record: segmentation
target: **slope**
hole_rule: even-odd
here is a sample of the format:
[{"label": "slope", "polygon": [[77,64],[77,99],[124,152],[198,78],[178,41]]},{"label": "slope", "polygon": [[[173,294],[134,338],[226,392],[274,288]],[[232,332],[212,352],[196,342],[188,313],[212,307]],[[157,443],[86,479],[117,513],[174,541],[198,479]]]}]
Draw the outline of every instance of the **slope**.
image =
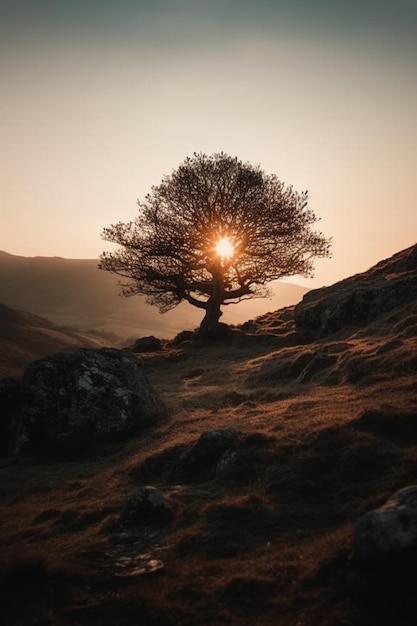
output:
[{"label": "slope", "polygon": [[110,344],[111,338],[92,332],[84,332],[69,328],[60,327],[46,319],[32,314],[12,309],[0,303],[0,377],[16,377],[21,376],[29,362],[51,353],[72,350],[81,347],[99,347]]},{"label": "slope", "polygon": [[[299,305],[268,314],[232,331],[226,341],[206,346],[179,339],[164,342],[164,350],[141,355],[151,382],[168,406],[166,417],[136,439],[98,451],[97,456],[74,463],[39,464],[30,459],[6,460],[0,465],[2,548],[0,595],[9,625],[26,624],[151,626],[228,624],[234,626],[343,626],[414,626],[417,618],[414,590],[410,597],[407,570],[396,569],[389,579],[377,578],[359,597],[346,595],[345,575],[352,549],[355,524],[365,512],[384,502],[395,490],[417,482],[417,246],[404,251],[362,275],[307,296]],[[173,515],[166,525],[146,521],[127,527],[119,517],[129,495],[145,484],[160,488]],[[237,444],[222,458],[198,456],[196,445],[203,431],[228,427],[238,428]],[[375,288],[375,277],[382,279],[383,291]],[[332,310],[338,325],[328,324]],[[400,286],[407,280],[407,294]],[[342,300],[350,306],[337,308]]]}]

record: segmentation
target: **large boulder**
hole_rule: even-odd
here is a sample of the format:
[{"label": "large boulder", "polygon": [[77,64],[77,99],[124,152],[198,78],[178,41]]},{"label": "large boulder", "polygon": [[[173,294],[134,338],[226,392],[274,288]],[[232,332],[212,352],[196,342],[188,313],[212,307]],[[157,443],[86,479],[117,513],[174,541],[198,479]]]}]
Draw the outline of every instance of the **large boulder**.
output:
[{"label": "large boulder", "polygon": [[151,420],[159,410],[159,401],[149,383],[140,360],[129,352],[110,348],[97,349],[81,349],[69,354],[55,354],[34,362],[27,367],[22,382],[22,404],[20,412],[12,423],[11,451],[15,453],[28,452],[38,452],[57,455],[67,452],[71,453],[89,450],[95,443],[109,441],[136,433]]}]

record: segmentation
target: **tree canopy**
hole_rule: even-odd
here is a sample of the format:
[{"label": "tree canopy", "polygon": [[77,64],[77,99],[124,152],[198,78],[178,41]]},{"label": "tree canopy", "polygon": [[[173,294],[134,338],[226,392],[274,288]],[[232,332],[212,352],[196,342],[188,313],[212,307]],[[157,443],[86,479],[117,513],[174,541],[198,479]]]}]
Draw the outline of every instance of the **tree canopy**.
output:
[{"label": "tree canopy", "polygon": [[206,311],[201,327],[202,332],[215,329],[221,315],[221,306],[256,297],[265,297],[269,294],[268,282],[292,275],[312,276],[314,267],[313,258],[329,256],[330,240],[311,228],[318,219],[308,205],[308,192],[299,193],[279,180],[274,174],[267,175],[260,168],[221,153],[209,156],[195,152],[193,156],[188,158],[170,175],[164,177],[160,185],[152,187],[144,202],[138,201],[139,213],[135,220],[127,223],[120,222],[103,230],[102,239],[119,245],[115,252],[102,252],[99,268],[115,273],[121,277],[122,293],[127,296],[142,294],[163,313],[173,308],[184,300]]}]

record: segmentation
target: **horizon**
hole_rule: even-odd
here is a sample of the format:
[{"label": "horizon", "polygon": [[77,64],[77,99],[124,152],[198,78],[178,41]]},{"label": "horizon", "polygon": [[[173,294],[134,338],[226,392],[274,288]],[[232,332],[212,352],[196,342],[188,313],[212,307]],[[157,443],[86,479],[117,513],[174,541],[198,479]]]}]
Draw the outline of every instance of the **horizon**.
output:
[{"label": "horizon", "polygon": [[[378,259],[370,265],[337,279],[330,283],[319,286],[309,284],[308,286],[307,281],[315,279],[301,278],[297,278],[298,275],[288,276],[272,281],[268,284],[272,285],[272,292],[270,296],[258,297],[238,302],[225,304],[222,306],[240,305],[244,307],[249,303],[256,301],[272,300],[275,294],[273,286],[280,283],[304,289],[307,291],[328,287],[359,274],[365,273],[380,262],[389,259],[397,254],[409,249],[417,245],[417,239],[414,242],[404,248],[396,250],[392,253]],[[31,255],[26,255],[16,254],[0,248],[0,255],[3,254],[14,257],[23,258],[29,260],[39,259],[68,261],[91,262],[97,263],[97,269],[100,270],[98,266],[99,258],[66,257],[58,255],[45,255],[41,254]],[[117,275],[110,272],[106,272],[114,276],[116,282],[118,279]],[[145,299],[143,293],[136,296]],[[127,297],[119,293],[118,295],[124,299]],[[127,299],[135,298],[133,295]],[[191,310],[194,307],[190,306]]]},{"label": "horizon", "polygon": [[261,0],[255,6],[246,0],[208,3],[179,0],[151,3],[110,2],[68,3],[47,0],[37,7],[28,0],[0,8],[0,66],[4,95],[0,108],[4,124],[1,150],[3,182],[0,186],[2,219],[0,248],[16,256],[94,260],[109,247],[99,236],[105,226],[135,219],[139,200],[195,151],[209,154],[222,151],[259,167],[300,191],[309,190],[309,204],[320,220],[317,228],[333,240],[331,259],[317,259],[314,279],[290,276],[289,281],[313,290],[367,270],[379,261],[415,244],[417,228],[417,191],[412,184],[417,160],[417,125],[417,6],[409,2],[353,2],[348,5],[321,0],[316,3]]}]

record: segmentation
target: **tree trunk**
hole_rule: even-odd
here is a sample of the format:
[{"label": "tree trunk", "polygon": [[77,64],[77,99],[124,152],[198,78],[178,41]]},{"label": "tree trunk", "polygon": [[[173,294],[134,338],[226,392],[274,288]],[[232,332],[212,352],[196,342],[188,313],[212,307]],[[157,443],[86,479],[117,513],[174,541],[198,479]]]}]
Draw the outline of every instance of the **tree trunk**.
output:
[{"label": "tree trunk", "polygon": [[221,308],[220,307],[221,303],[219,299],[211,297],[207,302],[206,312],[199,329],[199,333],[202,338],[206,337],[213,334],[218,330],[219,326],[219,320],[222,314]]}]

